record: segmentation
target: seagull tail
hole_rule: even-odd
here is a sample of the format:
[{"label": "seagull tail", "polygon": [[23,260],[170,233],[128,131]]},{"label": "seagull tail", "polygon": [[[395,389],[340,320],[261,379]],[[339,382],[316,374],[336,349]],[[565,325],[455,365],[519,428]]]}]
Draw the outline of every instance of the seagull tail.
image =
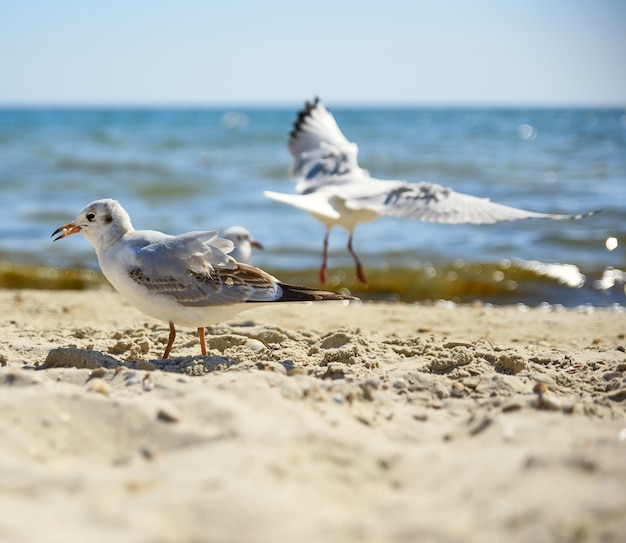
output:
[{"label": "seagull tail", "polygon": [[359,298],[341,293],[337,292],[316,289],[314,288],[299,286],[283,283],[278,283],[282,290],[282,294],[280,298],[275,301],[281,302],[298,302],[321,301],[354,301],[359,300]]}]

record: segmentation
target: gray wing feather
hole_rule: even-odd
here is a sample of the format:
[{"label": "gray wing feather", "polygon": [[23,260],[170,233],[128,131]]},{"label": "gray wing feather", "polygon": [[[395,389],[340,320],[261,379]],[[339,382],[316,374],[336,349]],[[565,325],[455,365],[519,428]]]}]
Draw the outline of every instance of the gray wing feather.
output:
[{"label": "gray wing feather", "polygon": [[332,115],[317,97],[313,103],[306,102],[305,109],[300,112],[291,133],[288,147],[292,157],[292,162],[290,168],[290,175],[297,183],[297,191],[301,193],[313,192],[323,186],[336,185],[341,185],[362,177],[368,177],[367,171],[359,167],[357,159],[358,149],[356,144],[350,141],[344,136]]},{"label": "gray wing feather", "polygon": [[217,238],[217,231],[210,232],[193,232],[177,236],[170,236],[147,245],[137,251],[134,263],[129,270],[129,277],[152,293],[170,298],[183,305],[197,307],[227,305],[237,303],[273,301],[283,293],[274,277],[257,268],[238,263],[225,253],[234,247],[231,241]]},{"label": "gray wing feather", "polygon": [[163,275],[150,277],[144,274],[141,268],[132,268],[129,273],[130,277],[153,294],[157,294],[174,300],[183,306],[196,307],[204,307],[253,302],[272,302],[281,296],[282,292],[281,288],[276,281],[267,279],[272,277],[263,272],[255,278],[248,277],[245,283],[241,279],[241,269],[246,265],[240,264],[238,270],[217,270],[211,274],[205,273],[195,273],[190,271],[184,276]]},{"label": "gray wing feather", "polygon": [[539,218],[555,220],[572,220],[595,214],[595,212],[569,215],[540,213],[512,207],[492,202],[488,199],[460,193],[442,186],[425,182],[416,184],[402,183],[396,184],[392,187],[361,197],[353,197],[346,204],[353,208],[368,208],[382,215],[405,218],[430,222],[455,224],[459,223],[488,224],[497,222]]},{"label": "gray wing feather", "polygon": [[234,244],[229,240],[222,239],[217,237],[217,231],[208,231],[206,232],[191,232],[175,236],[165,236],[138,249],[137,254],[138,262],[146,272],[151,274],[166,271],[170,273],[182,272],[187,267],[197,272],[211,270],[215,267],[228,265],[230,259],[227,253],[233,250]]}]

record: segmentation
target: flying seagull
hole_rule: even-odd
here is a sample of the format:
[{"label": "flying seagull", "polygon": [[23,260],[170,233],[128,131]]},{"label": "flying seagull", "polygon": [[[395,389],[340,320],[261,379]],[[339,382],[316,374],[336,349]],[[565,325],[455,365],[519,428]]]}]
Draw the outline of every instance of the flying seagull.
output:
[{"label": "flying seagull", "polygon": [[357,160],[358,147],[344,136],[333,116],[319,99],[307,103],[295,121],[288,145],[292,160],[289,174],[296,183],[296,194],[265,191],[265,196],[307,211],[326,226],[319,280],[323,285],[327,279],[327,255],[329,234],[335,225],[344,228],[349,234],[347,247],[355,262],[357,279],[364,284],[368,284],[361,263],[353,248],[353,236],[357,225],[384,216],[389,216],[430,222],[456,224],[460,223],[483,224],[524,219],[574,220],[593,215],[596,211],[579,214],[552,214],[529,211],[495,203],[487,199],[457,192],[450,188],[427,182],[411,183],[401,180],[382,180],[371,177],[367,170],[360,167]]}]

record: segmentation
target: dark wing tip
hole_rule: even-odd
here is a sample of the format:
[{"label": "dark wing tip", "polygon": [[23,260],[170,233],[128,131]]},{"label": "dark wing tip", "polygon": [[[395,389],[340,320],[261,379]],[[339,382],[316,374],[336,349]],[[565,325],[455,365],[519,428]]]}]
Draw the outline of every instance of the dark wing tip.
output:
[{"label": "dark wing tip", "polygon": [[294,123],[292,131],[290,133],[290,140],[296,138],[302,127],[302,126],[310,116],[313,110],[317,107],[320,102],[319,97],[316,96],[312,102],[306,101],[304,108],[298,112],[297,117]]},{"label": "dark wing tip", "polygon": [[578,214],[566,215],[557,215],[553,217],[557,220],[578,220],[596,215],[602,212],[604,210],[595,210],[587,212]]},{"label": "dark wing tip", "polygon": [[577,220],[582,219],[588,217],[590,217],[602,212],[602,210],[595,210],[584,213],[578,214],[572,216],[573,219]]},{"label": "dark wing tip", "polygon": [[604,211],[601,209],[597,210],[595,210],[585,213],[581,215],[581,218],[592,216],[600,213]]},{"label": "dark wing tip", "polygon": [[354,301],[359,300],[359,298],[341,293],[337,292],[321,290],[309,287],[305,287],[283,283],[278,283],[282,290],[282,296],[276,301],[285,302],[325,301]]}]

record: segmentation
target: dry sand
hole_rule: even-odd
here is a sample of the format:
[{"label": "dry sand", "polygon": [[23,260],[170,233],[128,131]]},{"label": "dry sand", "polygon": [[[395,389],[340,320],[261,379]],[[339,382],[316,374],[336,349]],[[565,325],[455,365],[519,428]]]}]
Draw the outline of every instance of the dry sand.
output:
[{"label": "dry sand", "polygon": [[626,541],[626,313],[621,309],[574,309],[433,305],[373,304],[343,306],[339,304],[287,305],[260,308],[208,329],[209,357],[200,357],[196,332],[180,328],[171,360],[161,361],[168,325],[147,319],[110,291],[86,292],[0,291],[3,312],[0,348],[0,541],[127,542],[457,542]]}]

